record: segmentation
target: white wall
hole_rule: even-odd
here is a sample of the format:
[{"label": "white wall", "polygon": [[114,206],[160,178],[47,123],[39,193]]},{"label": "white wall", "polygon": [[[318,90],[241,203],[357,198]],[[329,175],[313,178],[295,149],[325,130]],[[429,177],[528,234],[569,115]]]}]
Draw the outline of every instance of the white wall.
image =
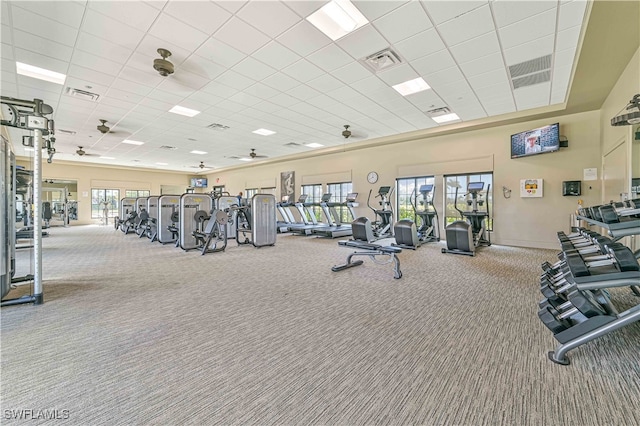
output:
[{"label": "white wall", "polygon": [[[583,195],[579,197],[562,197],[561,192],[562,180],[582,180],[584,168],[598,168],[601,160],[599,110],[555,118],[421,139],[324,155],[274,164],[256,165],[246,168],[213,173],[208,176],[213,185],[224,184],[231,193],[255,186],[255,182],[278,182],[281,172],[292,170],[296,173],[296,196],[300,191],[300,184],[324,184],[335,182],[338,177],[351,177],[354,191],[360,193],[360,207],[356,213],[360,215],[372,215],[366,206],[366,196],[370,189],[376,190],[380,185],[394,185],[396,178],[424,175],[436,175],[437,191],[435,204],[442,213],[442,175],[467,172],[494,172],[494,233],[491,238],[495,243],[533,247],[557,248],[556,231],[570,229],[569,216],[576,210],[578,198],[583,199],[586,205],[599,203],[600,197],[600,185],[583,185]],[[510,159],[510,135],[521,131],[560,121],[561,133],[569,139],[569,147],[558,152],[517,159]],[[519,196],[520,179],[544,178],[544,197],[539,199],[524,199]],[[368,171],[377,171],[380,176],[379,182],[371,186],[365,181]],[[502,197],[502,186],[512,189],[511,199]]]}]

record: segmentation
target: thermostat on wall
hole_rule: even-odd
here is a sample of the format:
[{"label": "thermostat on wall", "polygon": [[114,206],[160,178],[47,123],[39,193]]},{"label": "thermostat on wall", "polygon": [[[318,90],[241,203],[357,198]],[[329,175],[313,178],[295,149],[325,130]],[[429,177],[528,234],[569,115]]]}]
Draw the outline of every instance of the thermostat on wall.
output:
[{"label": "thermostat on wall", "polygon": [[565,196],[580,196],[581,194],[581,181],[564,181],[562,187],[563,191],[562,195]]}]

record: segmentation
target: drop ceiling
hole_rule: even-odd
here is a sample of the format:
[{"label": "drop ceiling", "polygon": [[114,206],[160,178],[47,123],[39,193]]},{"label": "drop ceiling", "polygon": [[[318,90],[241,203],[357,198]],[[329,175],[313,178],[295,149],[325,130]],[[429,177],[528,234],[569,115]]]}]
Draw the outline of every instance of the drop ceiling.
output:
[{"label": "drop ceiling", "polygon": [[[565,103],[588,5],[584,0],[564,1],[352,1],[370,23],[334,42],[305,19],[328,2],[324,1],[90,1],[2,1],[1,95],[23,99],[41,98],[54,108],[57,152],[53,159],[197,173],[201,160],[209,170],[242,165],[252,149],[270,159],[313,152],[306,144],[321,144],[327,148],[424,129],[447,128],[433,120],[429,111],[447,108],[466,122]],[[68,75],[63,86],[16,74],[16,61]],[[163,78],[152,67],[159,47],[170,50],[176,73]],[[362,60],[388,48],[400,59],[398,64],[377,71]],[[421,76],[431,88],[408,96],[401,96],[392,86]],[[19,144],[24,130],[10,130],[17,155],[30,156]],[[202,112],[192,118],[168,112],[177,105]],[[112,130],[105,135],[96,130],[102,118]],[[354,135],[347,140],[341,137],[346,123]],[[251,133],[262,128],[277,132],[267,136]],[[145,142],[140,146],[123,143],[125,139]],[[81,157],[74,153],[80,145],[88,155]]]}]

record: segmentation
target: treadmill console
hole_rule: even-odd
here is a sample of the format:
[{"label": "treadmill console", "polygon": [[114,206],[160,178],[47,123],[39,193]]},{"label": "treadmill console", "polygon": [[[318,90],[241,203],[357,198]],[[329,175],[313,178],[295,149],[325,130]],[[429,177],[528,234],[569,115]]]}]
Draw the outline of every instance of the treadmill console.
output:
[{"label": "treadmill console", "polygon": [[282,197],[281,202],[284,203],[288,203],[289,201],[289,195],[285,195],[283,196]]},{"label": "treadmill console", "polygon": [[358,193],[348,193],[346,197],[346,202],[355,202],[358,195]]},{"label": "treadmill console", "polygon": [[307,194],[301,194],[298,199],[298,203],[303,203],[305,202],[307,198]]},{"label": "treadmill console", "polygon": [[327,193],[322,195],[321,202],[329,202],[332,196],[332,194],[331,193]]},{"label": "treadmill console", "polygon": [[484,186],[484,182],[469,182],[467,187],[467,191],[470,192],[479,192],[483,190]]},{"label": "treadmill console", "polygon": [[424,184],[426,185],[421,185],[419,189],[419,192],[425,194],[423,193],[428,193],[432,192],[433,188],[433,184]]}]

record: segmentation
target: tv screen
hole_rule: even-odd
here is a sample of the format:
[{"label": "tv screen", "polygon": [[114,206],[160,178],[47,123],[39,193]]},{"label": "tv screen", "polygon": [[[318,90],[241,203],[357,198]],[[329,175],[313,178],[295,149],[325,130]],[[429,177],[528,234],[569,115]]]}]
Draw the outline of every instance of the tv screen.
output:
[{"label": "tv screen", "polygon": [[555,123],[550,125],[518,133],[511,136],[511,158],[517,158],[549,152],[559,151],[559,123]]},{"label": "tv screen", "polygon": [[208,186],[208,182],[207,178],[191,178],[191,186],[195,188],[205,188]]}]

